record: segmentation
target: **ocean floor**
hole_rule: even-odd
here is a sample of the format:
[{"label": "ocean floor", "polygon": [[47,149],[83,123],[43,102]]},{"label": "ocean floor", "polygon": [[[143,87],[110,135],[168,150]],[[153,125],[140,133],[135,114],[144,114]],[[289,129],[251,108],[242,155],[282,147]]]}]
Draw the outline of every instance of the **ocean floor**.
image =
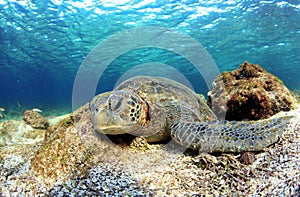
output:
[{"label": "ocean floor", "polygon": [[21,120],[10,120],[0,123],[0,184],[0,196],[122,196],[261,196],[300,196],[300,106],[291,112],[280,112],[274,116],[279,116],[293,115],[291,122],[279,142],[255,154],[256,159],[253,163],[245,165],[239,161],[241,154],[215,154],[199,153],[186,150],[172,141],[166,144],[156,144],[150,145],[140,142],[135,146],[125,146],[118,144],[104,136],[97,136],[93,133],[89,119],[89,112],[86,105],[71,114],[60,116],[47,116],[51,126],[46,130],[32,128]]}]

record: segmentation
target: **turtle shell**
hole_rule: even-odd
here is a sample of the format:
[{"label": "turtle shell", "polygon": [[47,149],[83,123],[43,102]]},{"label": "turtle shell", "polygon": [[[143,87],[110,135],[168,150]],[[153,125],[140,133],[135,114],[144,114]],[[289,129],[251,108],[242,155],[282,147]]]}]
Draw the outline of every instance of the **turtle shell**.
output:
[{"label": "turtle shell", "polygon": [[[144,99],[147,103],[150,109],[163,111],[162,113],[168,109],[168,106],[174,106],[176,105],[181,107],[180,111],[185,114],[181,114],[181,118],[185,118],[188,120],[182,120],[185,121],[197,121],[202,122],[211,120],[216,118],[215,114],[212,111],[207,105],[205,100],[201,98],[201,96],[197,94],[192,90],[184,85],[170,79],[160,77],[146,76],[138,76],[129,79],[118,85],[114,90],[129,90],[134,92]],[[187,118],[189,112],[184,113],[186,110],[194,113],[193,117],[189,120]]]}]

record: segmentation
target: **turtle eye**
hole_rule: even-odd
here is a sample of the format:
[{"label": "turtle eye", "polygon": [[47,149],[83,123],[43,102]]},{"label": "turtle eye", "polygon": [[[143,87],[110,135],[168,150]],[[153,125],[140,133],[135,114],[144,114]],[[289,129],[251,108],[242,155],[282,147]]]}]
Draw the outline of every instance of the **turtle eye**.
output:
[{"label": "turtle eye", "polygon": [[112,95],[109,99],[108,101],[108,105],[109,109],[114,110],[114,111],[119,109],[122,104],[123,100],[123,98],[121,97],[116,96]]},{"label": "turtle eye", "polygon": [[111,107],[113,107],[113,110],[115,110],[119,109],[123,101],[123,98],[121,98],[117,99],[117,102],[112,103],[115,104]]}]

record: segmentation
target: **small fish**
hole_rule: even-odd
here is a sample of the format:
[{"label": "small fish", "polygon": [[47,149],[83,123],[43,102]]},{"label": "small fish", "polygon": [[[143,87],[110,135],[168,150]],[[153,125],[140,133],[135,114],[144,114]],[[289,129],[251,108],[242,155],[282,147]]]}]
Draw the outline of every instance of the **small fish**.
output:
[{"label": "small fish", "polygon": [[43,111],[37,108],[33,108],[32,111],[40,113]]},{"label": "small fish", "polygon": [[0,119],[4,117],[2,116],[4,115],[0,114]]},{"label": "small fish", "polygon": [[17,104],[18,107],[22,107],[22,106],[18,101]]},{"label": "small fish", "polygon": [[0,111],[3,112],[5,111],[5,109],[1,107],[0,106]]}]

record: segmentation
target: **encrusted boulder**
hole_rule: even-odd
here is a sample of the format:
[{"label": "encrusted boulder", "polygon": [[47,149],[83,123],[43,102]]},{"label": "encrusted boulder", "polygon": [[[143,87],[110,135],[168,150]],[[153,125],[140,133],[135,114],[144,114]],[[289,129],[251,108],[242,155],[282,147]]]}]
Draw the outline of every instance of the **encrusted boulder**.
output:
[{"label": "encrusted boulder", "polygon": [[296,100],[281,80],[280,80],[275,76],[269,73],[257,64],[251,64],[246,61],[243,65],[242,63],[239,68],[231,72],[224,72],[215,79],[213,83],[213,87],[208,94],[208,103],[209,105],[220,119],[235,120],[255,120],[267,118],[281,111],[289,111],[295,107]]},{"label": "encrusted boulder", "polygon": [[33,128],[38,129],[47,129],[49,125],[48,121],[42,115],[36,111],[32,110],[25,110],[23,116],[23,120]]}]

